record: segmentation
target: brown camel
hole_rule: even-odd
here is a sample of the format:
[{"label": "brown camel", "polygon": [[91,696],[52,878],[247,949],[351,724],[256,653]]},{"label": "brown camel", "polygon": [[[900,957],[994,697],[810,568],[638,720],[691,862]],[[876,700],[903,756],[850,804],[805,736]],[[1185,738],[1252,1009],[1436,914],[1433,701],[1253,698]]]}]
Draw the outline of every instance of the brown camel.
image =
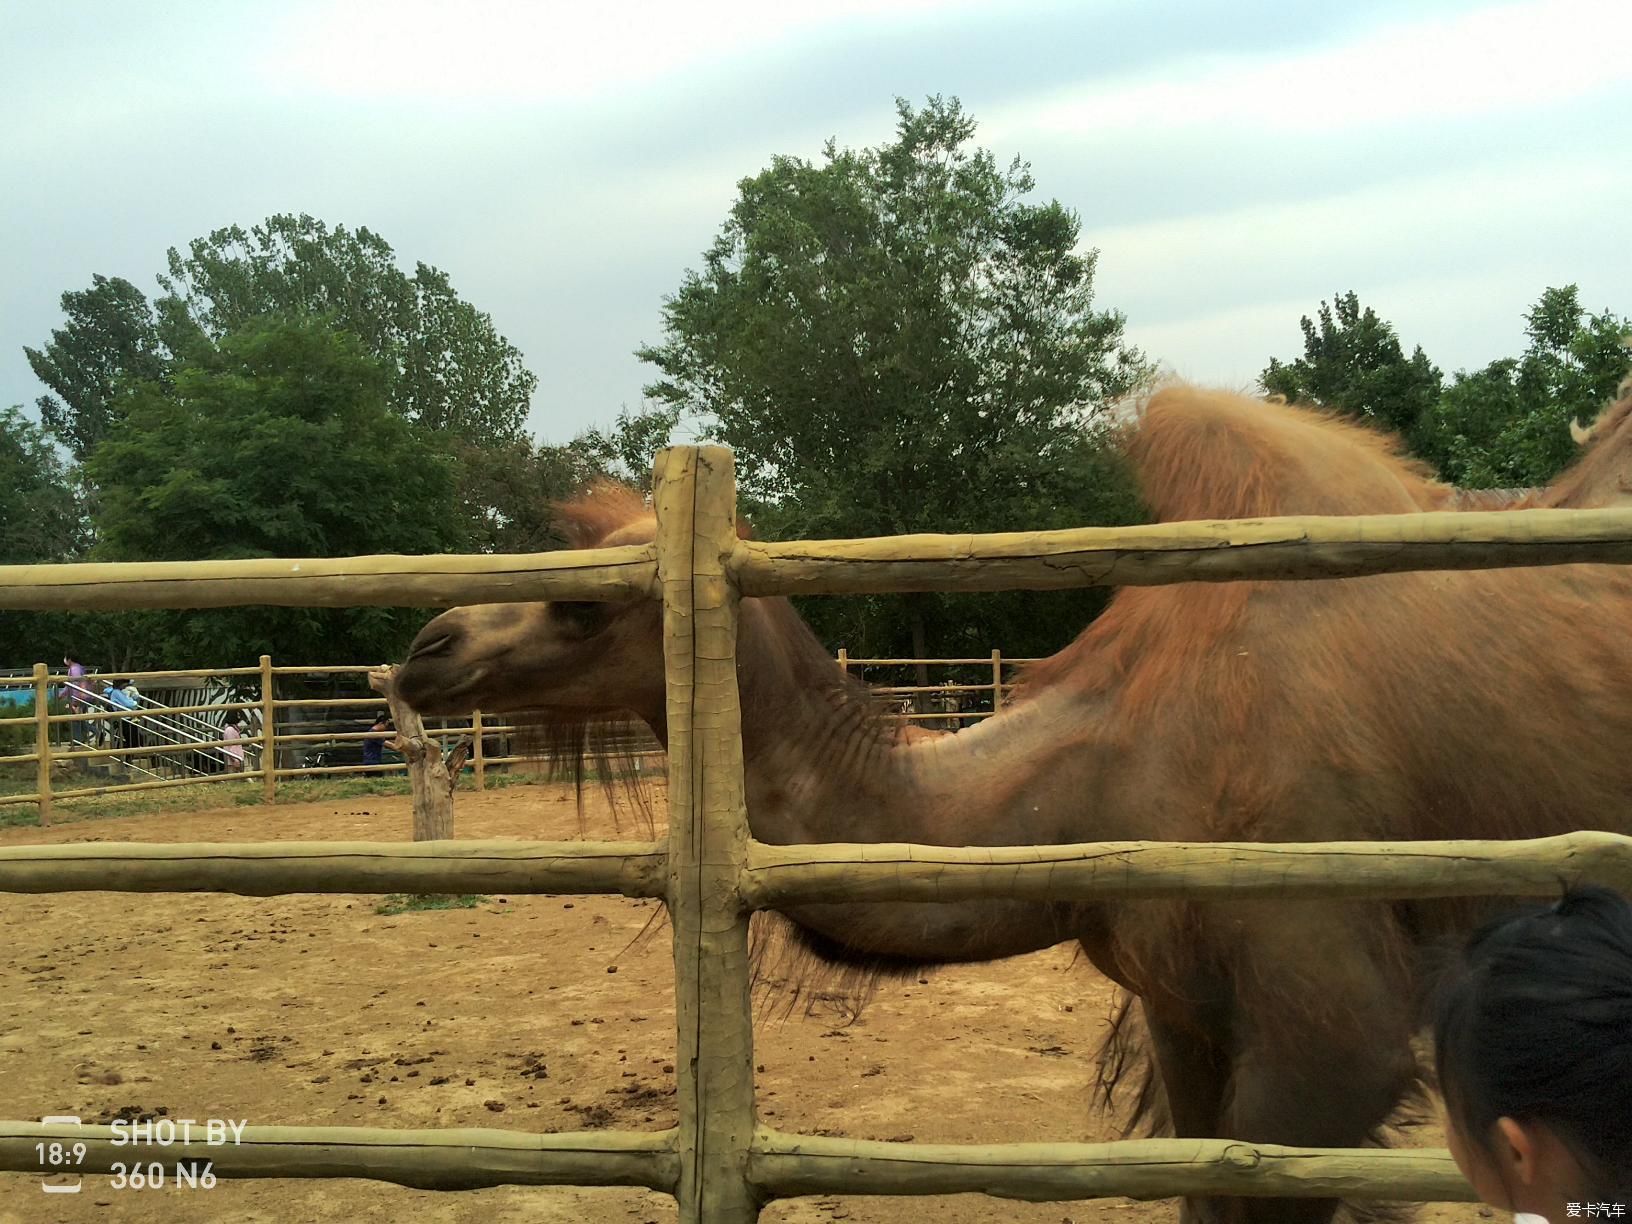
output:
[{"label": "brown camel", "polygon": [[[1581,565],[1296,582],[1201,583],[1123,589],[1071,646],[1033,668],[1003,712],[952,736],[900,743],[784,599],[745,599],[740,610],[739,677],[749,820],[755,837],[770,843],[899,841],[965,846],[1147,839],[1284,841],[1533,837],[1592,827],[1632,833],[1632,569]],[[809,904],[787,911],[809,948],[831,960],[889,970],[1006,957],[1077,939],[1096,966],[1139,998],[1141,1023],[1122,1032],[1149,1044],[1172,1129],[1181,1135],[1341,1148],[1366,1142],[1418,1080],[1412,1053],[1424,948],[1473,919],[1471,903],[1239,902],[1042,903],[996,900],[961,903]],[[1408,513],[1445,504],[1446,491],[1383,436],[1316,412],[1179,387],[1154,395],[1127,444],[1147,502],[1164,521],[1294,514]],[[401,692],[426,714],[540,709],[567,722],[630,711],[666,735],[659,605],[645,602],[486,605],[446,611],[422,630],[398,679]],[[654,525],[637,492],[602,490],[563,509],[576,546],[650,541]],[[1338,1206],[1333,1200],[1212,1199],[1187,1203],[1187,1220],[1324,1224]]]}]

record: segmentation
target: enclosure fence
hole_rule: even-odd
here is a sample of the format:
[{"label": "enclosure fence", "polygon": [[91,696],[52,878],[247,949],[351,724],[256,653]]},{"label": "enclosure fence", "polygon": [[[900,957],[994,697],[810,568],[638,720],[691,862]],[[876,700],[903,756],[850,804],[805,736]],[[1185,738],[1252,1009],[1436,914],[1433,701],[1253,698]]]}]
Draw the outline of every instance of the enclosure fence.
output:
[{"label": "enclosure fence", "polygon": [[[335,731],[301,732],[290,728],[309,724],[290,721],[296,713],[374,711],[386,706],[383,695],[325,698],[278,696],[278,677],[351,674],[363,676],[384,666],[277,666],[264,654],[256,667],[121,672],[120,676],[144,682],[204,677],[232,687],[241,699],[177,705],[147,704],[133,710],[100,707],[64,711],[49,695],[78,689],[83,702],[95,692],[84,678],[53,674],[44,662],[33,665],[31,715],[0,717],[0,728],[32,726],[33,751],[0,755],[0,768],[34,765],[34,791],[0,794],[0,806],[35,803],[42,823],[49,826],[56,801],[200,785],[260,782],[264,802],[275,802],[280,780],[338,775],[377,775],[403,772],[403,762],[327,765],[312,750],[335,750],[372,740],[389,742],[395,732]],[[522,729],[476,710],[468,721],[427,728],[427,735],[442,742],[470,741],[469,770],[476,790],[486,789],[488,768],[525,764],[534,757],[516,749],[512,737]],[[644,726],[631,725],[618,739],[638,760],[661,758],[661,746]],[[237,712],[248,729],[236,740],[223,738],[217,721]],[[65,786],[55,775],[60,766],[76,767],[82,775]],[[243,750],[241,764],[225,754],[231,747]],[[86,782],[92,770],[103,771],[106,781]],[[168,726],[180,733],[163,737],[155,729]]]},{"label": "enclosure fence", "polygon": [[[299,713],[380,710],[382,695],[330,698],[278,696],[278,677],[365,676],[385,666],[277,666],[264,654],[256,666],[120,672],[120,677],[143,682],[205,679],[217,683],[221,700],[188,704],[148,703],[134,710],[90,706],[101,678],[54,674],[46,663],[34,663],[29,680],[0,681],[0,690],[28,685],[33,715],[0,717],[0,727],[31,728],[33,751],[0,754],[0,771],[33,764],[34,791],[0,794],[0,806],[36,803],[42,827],[50,825],[56,801],[201,785],[260,781],[264,803],[276,802],[279,780],[339,775],[383,775],[403,772],[403,762],[326,764],[326,752],[392,736],[368,731],[293,731],[290,716]],[[863,676],[867,670],[978,668],[987,674],[980,682],[915,685],[871,684],[887,720],[951,730],[998,713],[1012,684],[1005,671],[1037,660],[1004,656],[1000,649],[978,658],[853,657],[842,647],[836,660],[844,674]],[[466,768],[477,791],[486,789],[488,769],[525,764],[535,758],[513,744],[519,727],[477,710],[467,721],[426,728],[432,740],[471,743]],[[662,748],[644,725],[631,723],[616,736],[616,746],[646,769],[661,769]],[[236,739],[223,738],[220,721],[237,712],[248,729]],[[63,765],[79,773],[64,784],[56,775]],[[102,773],[104,781],[89,782],[92,771]]]},{"label": "enclosure fence", "polygon": [[[1169,1139],[1093,1144],[936,1145],[855,1140],[779,1132],[756,1120],[747,944],[751,911],[810,902],[1197,898],[1376,899],[1555,894],[1560,884],[1586,879],[1632,888],[1632,838],[1591,831],[1523,842],[1096,844],[979,848],[889,844],[766,845],[752,839],[746,814],[735,655],[738,602],[742,596],[1022,588],[1350,576],[1410,570],[1632,561],[1632,511],[1542,511],[1268,519],[1044,532],[770,544],[736,539],[733,458],[722,448],[677,447],[657,456],[655,543],[539,555],[17,567],[0,570],[0,608],[210,607],[248,604],[430,606],[511,600],[663,600],[671,814],[667,842],[541,842],[86,844],[19,846],[0,850],[0,891],[215,891],[245,894],[430,892],[613,893],[666,900],[674,936],[679,1126],[659,1133],[593,1132],[537,1135],[485,1129],[397,1131],[338,1127],[248,1127],[239,1146],[177,1145],[168,1156],[210,1162],[217,1177],[364,1177],[444,1190],[514,1183],[643,1186],[674,1195],[685,1224],[742,1224],[774,1198],[796,1195],[981,1193],[1034,1200],[1195,1195],[1306,1196],[1428,1201],[1473,1199],[1445,1150],[1298,1149],[1233,1140]],[[0,1170],[38,1172],[37,1143],[84,1143],[82,1172],[105,1172],[121,1157],[110,1130],[0,1121]]]}]

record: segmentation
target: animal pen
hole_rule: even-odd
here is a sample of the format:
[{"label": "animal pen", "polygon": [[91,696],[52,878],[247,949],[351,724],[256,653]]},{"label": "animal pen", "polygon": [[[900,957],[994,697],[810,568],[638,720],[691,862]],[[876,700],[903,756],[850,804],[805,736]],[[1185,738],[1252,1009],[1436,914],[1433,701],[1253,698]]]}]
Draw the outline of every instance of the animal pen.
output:
[{"label": "animal pen", "polygon": [[[361,678],[385,666],[280,666],[264,654],[256,666],[125,673],[134,681],[187,682],[192,696],[146,704],[134,711],[90,703],[92,689],[37,662],[26,677],[0,681],[0,697],[22,694],[33,707],[32,715],[0,716],[0,732],[9,727],[28,734],[31,751],[8,754],[0,744],[0,768],[32,766],[33,791],[0,794],[0,806],[36,804],[42,826],[50,826],[56,801],[201,785],[258,782],[265,802],[275,802],[280,781],[338,775],[400,774],[407,767],[401,760],[377,764],[329,763],[329,754],[360,748],[364,740],[387,738],[365,730],[336,730],[334,720],[362,716],[386,703],[383,696],[291,697],[278,686],[296,680]],[[911,667],[979,669],[981,683],[944,682],[930,685],[870,684],[876,697],[903,707],[879,717],[899,723],[923,722],[939,728],[958,728],[998,713],[1014,683],[1003,672],[1038,660],[1005,657],[999,649],[982,658],[909,659],[853,657],[841,647],[836,662],[846,675]],[[516,728],[503,717],[475,711],[465,720],[438,719],[426,735],[441,744],[469,744],[467,766],[476,790],[485,790],[488,771],[527,763],[534,758],[516,748]],[[662,749],[646,726],[633,722],[618,735],[618,744],[643,768],[661,768]],[[86,708],[53,714],[50,694],[80,688]],[[144,741],[140,746],[113,747],[119,726],[138,725]],[[222,719],[236,712],[249,728],[235,740],[222,739]],[[228,770],[225,749],[236,746],[246,753],[242,769]],[[80,771],[65,789],[53,776],[59,765]],[[0,703],[0,710],[25,707],[15,700]],[[91,770],[107,771],[100,781],[89,776]]]},{"label": "animal pen", "polygon": [[[245,894],[434,892],[611,893],[664,899],[671,915],[676,973],[678,1125],[673,1131],[530,1134],[501,1130],[248,1127],[239,1146],[172,1148],[171,1156],[210,1162],[217,1177],[365,1177],[434,1190],[510,1184],[647,1187],[676,1196],[686,1224],[742,1224],[773,1198],[814,1194],[984,1194],[1032,1200],[1210,1195],[1457,1201],[1473,1198],[1445,1150],[1298,1149],[1233,1140],[1158,1139],[1099,1144],[936,1145],[853,1140],[779,1132],[756,1121],[747,924],[751,911],[809,902],[1203,897],[1384,899],[1548,895],[1582,878],[1632,889],[1632,838],[1588,831],[1524,842],[1117,843],[979,848],[892,844],[766,845],[751,838],[745,806],[735,655],[737,605],[742,596],[1164,584],[1178,582],[1346,577],[1413,570],[1632,561],[1632,510],[1490,512],[1264,519],[1025,533],[786,543],[739,541],[732,456],[721,448],[675,447],[657,456],[655,544],[547,554],[11,567],[0,570],[0,608],[412,605],[661,598],[663,606],[671,809],[667,842],[507,842],[39,845],[0,849],[0,891],[212,891]],[[120,1155],[110,1128],[0,1121],[0,1170],[38,1173],[35,1143],[67,1140],[87,1146],[81,1172],[107,1172]]]}]

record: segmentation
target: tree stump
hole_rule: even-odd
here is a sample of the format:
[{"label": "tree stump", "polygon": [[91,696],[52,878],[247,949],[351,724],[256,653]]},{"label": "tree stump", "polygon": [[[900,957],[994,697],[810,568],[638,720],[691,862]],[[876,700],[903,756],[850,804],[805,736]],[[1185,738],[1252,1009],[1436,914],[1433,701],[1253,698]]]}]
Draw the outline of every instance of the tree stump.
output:
[{"label": "tree stump", "polygon": [[438,743],[428,734],[421,718],[395,691],[395,666],[369,673],[369,686],[384,697],[390,710],[397,735],[390,745],[403,754],[409,772],[413,801],[413,841],[452,839],[453,835],[453,794],[468,745],[463,744],[445,761]]}]

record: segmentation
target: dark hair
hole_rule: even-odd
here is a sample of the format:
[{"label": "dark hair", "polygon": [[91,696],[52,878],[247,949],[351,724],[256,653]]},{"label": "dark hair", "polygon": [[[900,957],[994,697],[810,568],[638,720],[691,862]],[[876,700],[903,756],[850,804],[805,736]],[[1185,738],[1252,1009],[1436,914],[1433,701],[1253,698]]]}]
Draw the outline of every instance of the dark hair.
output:
[{"label": "dark hair", "polygon": [[1589,1182],[1579,1190],[1592,1198],[1612,1198],[1632,1188],[1632,967],[1632,903],[1612,890],[1594,886],[1572,889],[1558,903],[1492,921],[1473,935],[1440,985],[1435,999],[1435,1060],[1448,1112],[1468,1141],[1487,1151],[1493,1126],[1500,1117],[1545,1124],[1573,1154]]}]

